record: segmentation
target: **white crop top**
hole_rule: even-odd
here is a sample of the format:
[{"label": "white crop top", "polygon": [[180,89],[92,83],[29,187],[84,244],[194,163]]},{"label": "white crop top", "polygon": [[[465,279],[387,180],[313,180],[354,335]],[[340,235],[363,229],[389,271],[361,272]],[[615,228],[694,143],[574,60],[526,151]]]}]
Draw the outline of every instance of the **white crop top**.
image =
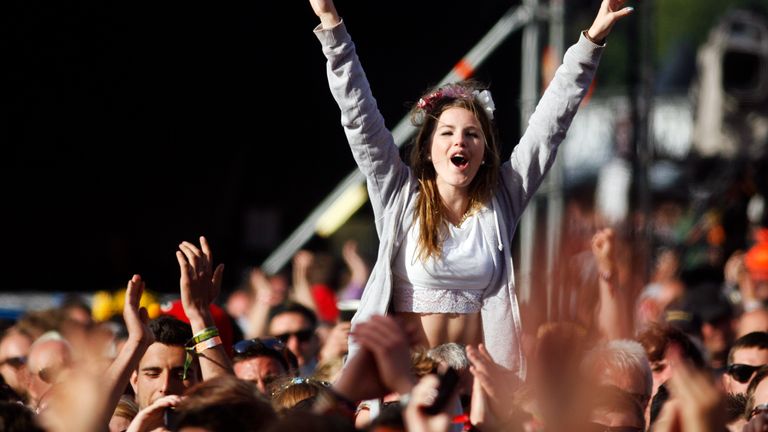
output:
[{"label": "white crop top", "polygon": [[[393,305],[396,312],[438,313],[474,313],[480,311],[484,292],[492,280],[494,271],[493,254],[498,251],[487,239],[496,237],[484,235],[483,228],[495,226],[493,222],[493,212],[486,208],[467,218],[460,228],[448,223],[448,234],[443,244],[441,257],[437,258],[431,257],[425,262],[417,258],[419,223],[412,224],[396,255],[393,265],[394,284],[393,297]],[[482,223],[481,219],[489,219],[489,223]]]}]

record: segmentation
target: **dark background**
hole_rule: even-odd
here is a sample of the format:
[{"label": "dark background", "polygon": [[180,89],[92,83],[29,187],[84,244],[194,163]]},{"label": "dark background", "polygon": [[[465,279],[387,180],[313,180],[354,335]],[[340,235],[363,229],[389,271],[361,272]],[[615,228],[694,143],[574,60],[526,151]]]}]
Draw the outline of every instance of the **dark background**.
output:
[{"label": "dark background", "polygon": [[[224,288],[237,284],[243,267],[260,264],[354,167],[339,121],[339,112],[327,89],[324,59],[312,30],[318,22],[307,1],[241,2],[153,2],[13,0],[3,6],[9,44],[4,64],[8,75],[8,125],[11,160],[5,183],[4,204],[6,219],[4,249],[10,258],[1,291],[92,291],[118,288],[134,273],[142,274],[152,290],[169,293],[177,289],[178,269],[174,255],[177,243],[205,234],[212,243],[216,260],[228,264]],[[390,1],[385,2],[337,1],[337,7],[355,41],[381,109],[392,128],[425,88],[438,82],[515,2],[495,0],[474,1]],[[491,84],[505,152],[518,137],[519,32],[507,39],[478,72],[476,77]],[[589,24],[599,1],[568,2],[567,45],[575,41],[579,30]]]}]

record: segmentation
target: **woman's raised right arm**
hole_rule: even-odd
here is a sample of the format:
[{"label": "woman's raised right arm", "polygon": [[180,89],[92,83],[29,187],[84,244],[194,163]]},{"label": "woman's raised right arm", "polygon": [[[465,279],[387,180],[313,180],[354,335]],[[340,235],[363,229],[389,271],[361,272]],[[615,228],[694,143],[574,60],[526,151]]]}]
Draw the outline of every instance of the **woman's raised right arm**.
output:
[{"label": "woman's raised right arm", "polygon": [[334,4],[332,0],[310,0],[310,3],[315,13],[320,19],[322,28],[325,29],[332,28],[341,22],[337,12]]},{"label": "woman's raised right arm", "polygon": [[386,127],[356,52],[355,46],[346,30],[346,26],[337,13],[332,0],[309,0],[314,11],[321,21],[321,25],[314,30],[322,45],[323,52],[327,59],[327,71],[330,90],[340,109],[342,125],[357,165],[366,177],[371,202],[375,215],[380,215],[385,207],[390,203],[406,179],[408,170],[400,158],[399,151],[390,132]]}]

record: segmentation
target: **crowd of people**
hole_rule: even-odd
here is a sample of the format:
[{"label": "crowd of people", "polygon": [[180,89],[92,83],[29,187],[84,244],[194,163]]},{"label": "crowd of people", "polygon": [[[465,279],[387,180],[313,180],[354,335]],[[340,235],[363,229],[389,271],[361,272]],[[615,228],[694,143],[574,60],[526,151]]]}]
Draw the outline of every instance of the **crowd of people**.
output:
[{"label": "crowd of people", "polygon": [[[658,293],[630,299],[615,276],[621,266],[614,253],[620,240],[611,228],[599,230],[592,236],[591,251],[597,305],[589,318],[545,322],[533,331],[531,344],[525,344],[526,375],[497,361],[485,344],[423,343],[418,327],[394,314],[376,315],[353,326],[338,307],[320,312],[325,288],[340,299],[344,289],[360,284],[350,277],[346,285],[332,287],[308,277],[315,266],[328,264],[305,250],[295,256],[293,278],[268,277],[255,268],[242,288],[229,293],[220,307],[215,302],[223,267],[214,267],[211,249],[203,237],[199,246],[184,241],[179,248],[180,295],[175,307],[165,308],[153,319],[139,303],[145,284],[137,274],[128,281],[122,316],[95,322],[86,303],[71,301],[54,310],[32,311],[7,324],[0,338],[0,373],[3,379],[0,423],[6,431],[104,430],[117,431],[167,430],[246,431],[308,430],[431,431],[464,430],[499,431],[597,430],[636,431],[757,431],[768,421],[768,228],[756,228],[754,240],[748,250],[735,252],[721,268],[723,275],[718,284],[690,284],[679,267],[645,285]],[[345,250],[346,264],[364,279],[371,272],[351,242]],[[359,344],[357,355],[349,356],[349,339]],[[656,285],[672,287],[664,296]]]},{"label": "crowd of people", "polygon": [[[573,311],[543,322],[525,322],[516,294],[512,246],[517,221],[544,177],[591,82],[612,27],[634,11],[621,0],[603,0],[594,22],[567,52],[510,158],[504,160],[496,143],[493,100],[488,87],[471,80],[429,89],[411,109],[417,131],[409,163],[404,163],[379,111],[346,26],[331,0],[309,0],[321,24],[314,30],[327,60],[328,77],[355,160],[366,177],[380,243],[375,262],[366,262],[352,240],[342,250],[347,271],[344,283],[332,283],[330,263],[321,254],[303,250],[294,256],[291,276],[252,269],[241,287],[222,294],[223,265],[215,262],[208,239],[178,244],[179,294],[168,307],[147,309],[142,302],[146,284],[138,274],[128,280],[120,315],[95,314],[87,302],[72,300],[52,310],[32,311],[4,325],[0,339],[0,431],[387,431],[434,432],[470,430],[489,431],[756,431],[768,428],[768,227],[753,223],[742,242],[749,247],[723,255],[705,253],[705,266],[683,274],[683,255],[675,247],[659,251],[649,280],[627,258],[632,245],[621,227],[596,226],[590,231],[588,248],[577,257],[562,256],[566,268],[575,267]],[[712,229],[706,240],[713,251],[729,233]]]}]

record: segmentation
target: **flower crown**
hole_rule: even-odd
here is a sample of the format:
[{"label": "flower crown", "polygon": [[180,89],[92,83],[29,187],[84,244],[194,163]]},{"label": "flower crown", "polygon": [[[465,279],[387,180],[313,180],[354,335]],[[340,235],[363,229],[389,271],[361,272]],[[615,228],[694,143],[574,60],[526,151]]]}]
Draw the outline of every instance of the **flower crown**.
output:
[{"label": "flower crown", "polygon": [[495,105],[489,90],[471,90],[465,87],[453,84],[448,85],[440,88],[419,100],[416,105],[418,110],[425,112],[432,110],[438,101],[444,98],[457,99],[474,99],[478,102],[490,119],[494,118]]}]

